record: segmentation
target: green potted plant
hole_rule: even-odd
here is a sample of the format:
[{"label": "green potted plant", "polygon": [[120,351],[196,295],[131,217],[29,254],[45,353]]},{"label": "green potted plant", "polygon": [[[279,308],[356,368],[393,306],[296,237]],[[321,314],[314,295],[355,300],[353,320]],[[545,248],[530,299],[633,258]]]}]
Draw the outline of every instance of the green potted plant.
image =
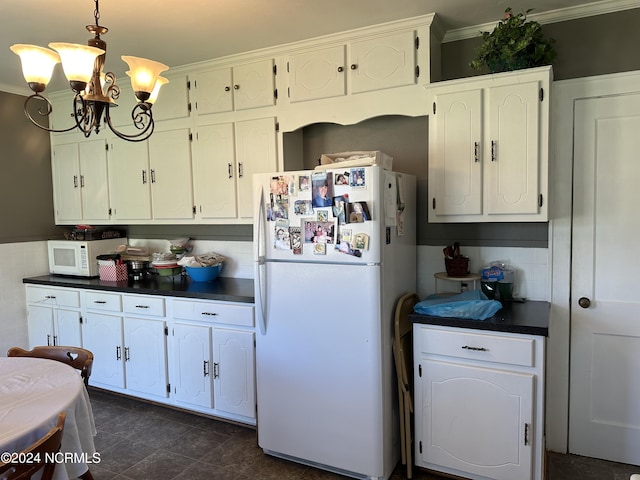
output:
[{"label": "green potted plant", "polygon": [[478,71],[485,67],[493,73],[528,68],[551,64],[556,57],[556,53],[554,48],[555,40],[544,38],[541,25],[535,21],[527,21],[527,15],[532,9],[514,15],[510,6],[505,11],[504,17],[497,25],[492,32],[482,32],[483,43],[476,50],[476,58],[470,62],[470,67]]}]

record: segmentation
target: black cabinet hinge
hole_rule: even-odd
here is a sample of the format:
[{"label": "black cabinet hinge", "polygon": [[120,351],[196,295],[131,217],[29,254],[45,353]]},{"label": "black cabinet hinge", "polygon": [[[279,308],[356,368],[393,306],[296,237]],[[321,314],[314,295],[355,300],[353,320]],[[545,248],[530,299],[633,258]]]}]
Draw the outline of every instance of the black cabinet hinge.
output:
[{"label": "black cabinet hinge", "polygon": [[192,111],[192,105],[190,101],[188,104],[188,112],[191,113]]},{"label": "black cabinet hinge", "polygon": [[110,207],[108,210],[108,215],[111,216],[112,214],[112,210]]},{"label": "black cabinet hinge", "polygon": [[287,72],[288,74],[290,71],[290,64],[288,60],[286,64]]},{"label": "black cabinet hinge", "polygon": [[277,75],[277,65],[274,64],[273,69],[273,74],[276,75]]},{"label": "black cabinet hinge", "polygon": [[83,324],[83,318],[81,315],[79,318],[79,323],[82,324]]},{"label": "black cabinet hinge", "polygon": [[166,390],[169,395],[171,391],[170,388],[170,383],[168,383],[166,387]]},{"label": "black cabinet hinge", "polygon": [[432,209],[435,210],[436,208],[436,199],[434,196],[432,199]]},{"label": "black cabinet hinge", "polygon": [[423,454],[422,453],[422,441],[419,441],[419,453]]},{"label": "black cabinet hinge", "polygon": [[544,99],[544,89],[542,88],[540,88],[539,93],[539,99],[541,103]]},{"label": "black cabinet hinge", "polygon": [[419,377],[422,377],[422,369],[421,364],[418,365]]},{"label": "black cabinet hinge", "polygon": [[420,43],[420,37],[418,36],[416,36],[415,41],[415,48],[418,49],[419,49]]},{"label": "black cabinet hinge", "polygon": [[274,91],[274,97],[277,101],[278,97],[278,91],[276,88]]},{"label": "black cabinet hinge", "polygon": [[539,198],[538,203],[539,207],[542,207],[543,205],[543,195],[541,194],[539,194]]},{"label": "black cabinet hinge", "polygon": [[276,132],[279,132],[280,127],[279,126],[279,122],[276,122],[275,127]]},{"label": "black cabinet hinge", "polygon": [[195,215],[197,212],[197,208],[194,204],[193,209],[193,214]]},{"label": "black cabinet hinge", "polygon": [[416,78],[419,78],[420,74],[420,66],[418,65],[416,65],[415,70],[415,74]]},{"label": "black cabinet hinge", "polygon": [[189,141],[192,142],[193,142],[193,135],[190,131],[189,136]]},{"label": "black cabinet hinge", "polygon": [[109,144],[107,143],[105,143],[105,150],[108,151],[109,149]]},{"label": "black cabinet hinge", "polygon": [[436,102],[433,102],[432,107],[433,113],[435,116],[436,112]]},{"label": "black cabinet hinge", "polygon": [[187,79],[187,89],[190,90],[191,88],[191,84],[190,80]]},{"label": "black cabinet hinge", "polygon": [[168,336],[168,327],[166,326],[165,325],[164,330],[165,336]]}]

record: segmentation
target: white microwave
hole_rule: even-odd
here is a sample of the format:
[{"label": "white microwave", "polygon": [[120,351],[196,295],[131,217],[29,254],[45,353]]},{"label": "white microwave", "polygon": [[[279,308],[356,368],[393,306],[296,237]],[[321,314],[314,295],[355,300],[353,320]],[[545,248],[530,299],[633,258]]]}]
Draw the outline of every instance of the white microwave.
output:
[{"label": "white microwave", "polygon": [[61,240],[52,240],[48,241],[48,253],[49,269],[50,273],[55,274],[89,277],[95,277],[99,276],[98,264],[96,258],[98,255],[114,253],[118,245],[127,245],[127,238],[116,238],[112,239],[107,239],[87,241]]}]

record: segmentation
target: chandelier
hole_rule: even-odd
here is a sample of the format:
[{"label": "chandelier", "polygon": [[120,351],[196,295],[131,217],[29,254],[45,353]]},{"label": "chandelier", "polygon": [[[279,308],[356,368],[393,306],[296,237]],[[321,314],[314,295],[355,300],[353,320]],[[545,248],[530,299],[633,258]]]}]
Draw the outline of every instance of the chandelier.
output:
[{"label": "chandelier", "polygon": [[[100,12],[98,0],[94,0],[95,4],[94,16],[95,24],[86,26],[87,30],[95,36],[84,45],[65,43],[48,43],[53,50],[33,45],[17,44],[10,47],[13,52],[20,56],[24,78],[34,93],[25,100],[24,111],[29,120],[43,130],[59,133],[68,132],[77,128],[88,138],[92,132],[98,133],[104,124],[118,137],[125,140],[137,142],[146,140],[153,133],[154,125],[152,106],[157,97],[160,87],[169,81],[158,75],[169,68],[164,64],[138,57],[128,56],[120,57],[128,64],[129,69],[126,73],[131,79],[132,86],[137,102],[131,112],[132,123],[138,129],[131,134],[120,132],[113,126],[109,109],[117,106],[116,100],[120,97],[120,88],[116,83],[115,75],[110,72],[102,73],[106,55],[106,43],[99,36],[107,33],[108,29],[99,25]],[[30,114],[35,108],[28,108],[32,102],[41,102],[37,111],[40,116],[47,117],[52,113],[53,107],[50,101],[41,94],[45,89],[51,78],[56,63],[61,63],[65,75],[74,94],[71,116],[75,123],[67,129],[52,129],[42,125]]]}]

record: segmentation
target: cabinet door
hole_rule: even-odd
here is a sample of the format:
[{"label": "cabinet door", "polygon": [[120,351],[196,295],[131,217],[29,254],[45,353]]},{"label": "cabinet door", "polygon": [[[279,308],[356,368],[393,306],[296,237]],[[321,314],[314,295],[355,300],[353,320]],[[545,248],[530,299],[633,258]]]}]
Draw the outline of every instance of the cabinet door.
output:
[{"label": "cabinet door", "polygon": [[109,184],[111,188],[113,214],[114,220],[151,220],[150,174],[149,170],[147,142],[127,142],[118,140],[110,143],[109,170]]},{"label": "cabinet door", "polygon": [[169,77],[169,83],[163,85],[160,90],[159,95],[152,108],[152,114],[155,121],[183,118],[187,118],[189,114],[188,79],[186,75],[182,75],[177,77]]},{"label": "cabinet door", "polygon": [[91,313],[86,313],[83,320],[82,329],[83,347],[93,352],[94,356],[94,362],[92,367],[91,384],[101,384],[121,388],[125,387],[123,352],[123,342],[122,317],[110,315]]},{"label": "cabinet door", "polygon": [[416,78],[416,39],[415,31],[409,30],[351,43],[349,67],[351,77],[351,92],[356,93],[415,84]]},{"label": "cabinet door", "polygon": [[433,107],[435,114],[430,117],[430,129],[433,139],[430,143],[429,174],[429,189],[432,198],[430,208],[431,216],[446,215],[482,214],[482,90],[478,90],[435,95]]},{"label": "cabinet door", "polygon": [[222,68],[214,70],[193,74],[193,79],[196,113],[200,115],[214,113],[228,112],[233,110],[232,72],[231,68]]},{"label": "cabinet door", "polygon": [[52,154],[53,180],[54,197],[56,221],[61,223],[77,221],[82,219],[82,210],[80,180],[78,143],[70,143],[66,144],[54,145]]},{"label": "cabinet door", "polygon": [[296,102],[331,97],[342,96],[346,94],[346,74],[345,70],[346,60],[345,56],[346,50],[344,44],[291,55],[288,60],[289,96],[291,102]]},{"label": "cabinet door", "polygon": [[150,175],[153,215],[153,219],[193,219],[193,198],[192,177],[190,132],[188,128],[174,130],[164,131],[156,131],[149,140]]},{"label": "cabinet door", "polygon": [[76,310],[57,309],[55,312],[55,320],[54,343],[56,345],[73,346],[82,346],[81,323],[80,324],[81,317],[80,312]]},{"label": "cabinet door", "polygon": [[533,413],[534,375],[423,359],[421,363],[422,371],[421,383],[423,404],[419,419],[424,438],[418,439],[422,445],[422,453],[416,447],[416,454],[426,463],[450,468],[498,480],[530,480],[532,473],[532,461],[534,436],[542,433],[533,432]]},{"label": "cabinet door", "polygon": [[275,104],[275,83],[274,64],[272,59],[264,60],[234,67],[233,70],[233,86],[234,104],[235,110],[241,110],[260,107],[271,106]]},{"label": "cabinet door", "polygon": [[124,323],[124,331],[125,347],[124,352],[126,371],[126,383],[127,389],[164,397],[168,397],[167,350],[166,343],[165,320],[136,318],[126,317]]},{"label": "cabinet door", "polygon": [[255,375],[254,332],[242,331],[214,327],[213,332],[214,350],[213,354],[214,368],[214,397],[216,409],[253,418],[255,417]]},{"label": "cabinet door", "polygon": [[251,218],[253,214],[252,181],[252,175],[256,173],[265,173],[276,170],[276,135],[274,118],[265,118],[246,121],[236,123],[236,156],[237,162],[238,216],[242,218]]},{"label": "cabinet door", "polygon": [[540,106],[538,81],[489,88],[487,97],[489,112],[489,143],[486,147],[489,162],[487,172],[488,181],[487,214],[538,214],[539,188],[540,174],[539,170],[540,154],[539,144],[540,132]]},{"label": "cabinet door", "polygon": [[53,309],[50,307],[46,307],[29,305],[27,308],[28,330],[30,348],[40,345],[53,345]]},{"label": "cabinet door", "polygon": [[236,190],[235,186],[237,173],[236,169],[234,127],[233,122],[213,125],[198,126],[197,140],[197,154],[194,164],[194,184],[197,214],[202,218],[233,218],[237,217],[236,204]]},{"label": "cabinet door", "polygon": [[108,178],[107,157],[106,142],[103,140],[91,140],[79,142],[80,180],[82,203],[82,215],[83,220],[94,222],[110,220]]},{"label": "cabinet door", "polygon": [[177,378],[172,379],[175,397],[177,401],[196,405],[207,408],[213,408],[212,390],[211,385],[213,374],[213,366],[211,360],[211,326],[193,325],[176,322],[173,327],[174,351],[173,349]]}]

